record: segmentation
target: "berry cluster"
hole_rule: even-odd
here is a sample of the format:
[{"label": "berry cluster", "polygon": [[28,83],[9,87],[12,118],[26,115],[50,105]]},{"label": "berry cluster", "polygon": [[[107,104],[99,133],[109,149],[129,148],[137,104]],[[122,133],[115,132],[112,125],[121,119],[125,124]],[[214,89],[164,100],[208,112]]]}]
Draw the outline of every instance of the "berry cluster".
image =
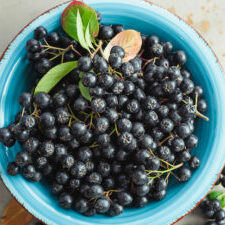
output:
[{"label": "berry cluster", "polygon": [[206,224],[207,225],[225,225],[225,212],[222,208],[221,210],[221,204],[219,200],[215,199],[210,199],[206,198],[201,202],[199,207],[200,207],[203,213],[209,220]]},{"label": "berry cluster", "polygon": [[[60,63],[59,55],[63,61],[68,61],[78,59],[78,67],[71,72],[49,93],[40,92],[34,96],[29,93],[22,93],[19,98],[19,102],[23,109],[16,117],[15,122],[7,127],[0,129],[0,141],[10,148],[17,140],[24,149],[16,154],[15,161],[8,164],[7,172],[13,176],[21,172],[28,181],[39,182],[44,176],[51,187],[52,193],[58,196],[59,204],[66,209],[72,208],[83,215],[92,216],[97,213],[113,216],[120,215],[125,207],[143,207],[151,200],[161,200],[166,196],[168,180],[171,175],[175,176],[181,183],[189,180],[192,174],[191,170],[197,168],[200,163],[199,157],[191,155],[191,150],[197,146],[199,140],[193,133],[195,128],[194,124],[197,117],[208,118],[203,115],[207,108],[207,104],[203,97],[203,89],[192,81],[190,72],[185,68],[186,56],[183,51],[174,51],[171,42],[161,42],[157,36],[142,36],[143,41],[142,48],[139,55],[128,62],[122,62],[126,53],[122,47],[114,46],[111,50],[108,62],[101,54],[101,49],[94,55],[90,55],[75,41],[65,35],[54,32],[48,35],[45,27],[38,27],[34,32],[35,39],[31,39],[27,41],[28,58],[35,66],[40,75],[44,74],[55,64]],[[101,24],[98,39],[106,42],[124,29],[122,25],[116,25],[108,26]],[[78,88],[79,74],[83,85],[90,90],[91,102],[84,98]]]},{"label": "berry cluster", "polygon": [[225,167],[224,167],[220,176],[217,181],[215,185],[219,185],[220,183],[225,189]]}]

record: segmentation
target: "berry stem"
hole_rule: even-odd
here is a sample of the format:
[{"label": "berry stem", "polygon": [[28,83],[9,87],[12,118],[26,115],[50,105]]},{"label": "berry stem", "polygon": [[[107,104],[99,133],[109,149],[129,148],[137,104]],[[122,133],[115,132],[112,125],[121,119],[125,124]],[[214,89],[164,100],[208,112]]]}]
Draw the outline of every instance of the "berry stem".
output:
[{"label": "berry stem", "polygon": [[120,132],[119,134],[117,127],[117,123],[115,121],[115,129],[117,136],[120,136]]},{"label": "berry stem", "polygon": [[102,49],[103,41],[101,40],[99,40],[99,43],[97,47],[91,55],[90,58],[93,59],[96,54],[100,49],[101,47]]},{"label": "berry stem", "polygon": [[92,148],[94,148],[99,146],[100,145],[96,143],[98,142],[95,142],[91,145],[87,147]]},{"label": "berry stem", "polygon": [[70,113],[70,116],[77,121],[79,121],[81,120],[77,118],[74,114],[69,104],[67,104],[67,107]]},{"label": "berry stem", "polygon": [[206,120],[207,121],[209,121],[209,118],[206,116],[200,113],[197,108],[198,100],[198,94],[196,94],[195,99],[195,115]]},{"label": "berry stem", "polygon": [[152,62],[155,63],[155,60],[160,58],[156,57],[154,57],[154,58],[147,60],[143,66],[142,67],[142,71],[150,62],[154,61]]},{"label": "berry stem", "polygon": [[160,146],[164,143],[170,138],[173,138],[174,137],[173,134],[170,134],[169,136],[164,139],[160,142],[159,141],[159,146]]},{"label": "berry stem", "polygon": [[[157,173],[162,174],[160,176],[166,173],[174,170],[179,168],[183,166],[183,163],[181,163],[177,165],[172,165],[174,166],[166,170],[161,171],[159,170],[145,170],[147,175],[149,175],[153,173]],[[153,177],[148,177],[151,178],[155,178]]]}]

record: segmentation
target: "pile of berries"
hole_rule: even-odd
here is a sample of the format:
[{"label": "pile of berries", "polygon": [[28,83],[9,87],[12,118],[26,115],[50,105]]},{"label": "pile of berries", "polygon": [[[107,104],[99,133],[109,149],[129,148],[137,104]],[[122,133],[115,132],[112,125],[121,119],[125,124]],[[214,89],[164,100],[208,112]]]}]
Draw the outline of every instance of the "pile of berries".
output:
[{"label": "pile of berries", "polygon": [[206,222],[206,225],[225,225],[225,212],[222,208],[221,210],[221,204],[219,200],[215,199],[211,199],[205,198],[200,204],[199,206],[201,209],[203,213],[209,220],[210,221]]},{"label": "pile of berries", "polygon": [[[142,48],[139,55],[128,62],[123,62],[125,52],[123,48],[116,46],[112,47],[108,62],[98,51],[93,57],[76,42],[64,34],[56,32],[48,34],[44,27],[38,27],[34,32],[34,38],[27,41],[28,58],[38,73],[38,80],[54,65],[61,63],[58,56],[64,55],[63,62],[78,60],[78,67],[71,72],[52,90],[48,93],[40,92],[33,97],[33,93],[22,93],[19,98],[19,102],[23,109],[15,118],[15,122],[6,127],[0,129],[0,140],[4,145],[9,147],[13,146],[16,140],[20,143],[23,150],[17,153],[14,162],[9,163],[7,170],[9,174],[13,176],[20,173],[29,181],[38,182],[45,178],[49,184],[53,194],[58,196],[58,200],[61,207],[68,209],[72,208],[83,215],[92,216],[98,213],[113,216],[121,214],[125,207],[144,207],[149,201],[162,199],[166,196],[168,183],[170,176],[175,176],[179,182],[185,182],[189,180],[193,170],[199,166],[200,162],[197,156],[191,155],[191,150],[197,146],[198,142],[197,136],[193,134],[197,117],[208,118],[203,115],[207,108],[207,104],[203,97],[203,88],[192,81],[190,72],[185,68],[186,56],[182,50],[173,51],[173,45],[169,42],[163,42],[156,36],[142,36]],[[123,25],[115,25],[109,26],[101,24],[98,39],[106,43],[118,33],[124,30]],[[78,84],[82,73],[81,83],[90,90],[91,101],[87,100],[81,93]]]}]

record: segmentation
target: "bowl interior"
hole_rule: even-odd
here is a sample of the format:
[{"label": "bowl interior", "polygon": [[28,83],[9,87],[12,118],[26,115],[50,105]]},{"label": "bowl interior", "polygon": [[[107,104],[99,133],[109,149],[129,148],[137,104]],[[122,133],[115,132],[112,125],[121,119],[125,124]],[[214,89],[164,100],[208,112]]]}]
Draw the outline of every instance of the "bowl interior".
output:
[{"label": "bowl interior", "polygon": [[[224,141],[221,137],[224,132],[222,125],[224,121],[223,112],[225,108],[223,96],[225,96],[224,90],[222,87],[225,83],[220,67],[210,49],[204,41],[185,23],[165,10],[145,2],[136,0],[126,1],[115,0],[111,2],[100,0],[86,0],[87,4],[90,4],[103,15],[103,23],[115,24],[119,23],[125,25],[125,28],[135,29],[147,35],[152,34],[156,34],[163,40],[167,40],[172,42],[175,49],[182,49],[186,52],[188,59],[187,68],[191,71],[194,81],[202,86],[205,92],[205,97],[208,103],[208,108],[207,115],[210,119],[209,123],[199,119],[197,125],[196,134],[199,138],[199,143],[198,148],[194,149],[192,153],[197,155],[201,160],[201,165],[199,169],[193,173],[191,180],[185,184],[179,184],[175,181],[171,182],[166,198],[159,202],[150,202],[147,207],[140,209],[127,209],[121,216],[114,218],[109,218],[99,215],[92,218],[88,218],[76,213],[71,210],[65,210],[59,207],[57,201],[50,193],[49,189],[44,183],[36,184],[30,183],[24,180],[21,176],[13,177],[7,176],[6,169],[8,162],[13,161],[15,155],[21,148],[18,144],[10,149],[1,145],[0,158],[0,170],[3,181],[17,199],[34,215],[48,224],[93,224],[151,224],[155,225],[170,224],[193,208],[196,203],[204,196],[214,182],[223,164],[223,160],[225,157],[225,152],[223,151]],[[10,46],[8,51],[0,63],[0,75],[1,79],[0,90],[0,127],[6,126],[13,120],[15,115],[20,109],[18,102],[18,97],[22,91],[29,90],[35,78],[35,74],[31,66],[26,58],[25,42],[32,37],[34,28],[40,25],[44,25],[50,32],[60,27],[60,15],[65,6],[63,5],[42,16],[27,27],[16,39]]]}]

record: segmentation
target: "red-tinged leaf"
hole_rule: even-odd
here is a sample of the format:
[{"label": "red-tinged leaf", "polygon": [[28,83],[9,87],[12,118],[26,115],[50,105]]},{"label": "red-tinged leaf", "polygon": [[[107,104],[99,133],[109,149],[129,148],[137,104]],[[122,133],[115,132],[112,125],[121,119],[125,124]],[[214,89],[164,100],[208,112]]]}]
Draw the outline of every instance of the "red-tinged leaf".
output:
[{"label": "red-tinged leaf", "polygon": [[[67,34],[77,41],[85,48],[92,47],[92,45],[88,44],[88,40],[80,40],[79,37],[83,36],[88,37],[93,43],[94,41],[94,37],[98,36],[99,28],[99,24],[97,19],[97,15],[94,9],[87,5],[82,2],[76,1],[74,1],[65,9],[61,17],[61,21],[62,27]],[[78,15],[82,18],[79,24],[77,19]],[[90,35],[86,34],[87,29],[87,27],[90,34]],[[82,32],[84,34],[81,34],[81,30]]]},{"label": "red-tinged leaf", "polygon": [[27,225],[33,218],[33,216],[26,211],[15,199],[12,199],[6,207],[1,220],[1,224],[4,225]]},{"label": "red-tinged leaf", "polygon": [[123,48],[125,52],[125,56],[123,60],[123,62],[127,62],[136,57],[141,48],[142,44],[142,39],[140,33],[134,30],[125,30],[116,35],[109,43],[106,47],[104,51],[104,57],[108,60],[110,53],[111,50],[113,46],[119,46]]}]

